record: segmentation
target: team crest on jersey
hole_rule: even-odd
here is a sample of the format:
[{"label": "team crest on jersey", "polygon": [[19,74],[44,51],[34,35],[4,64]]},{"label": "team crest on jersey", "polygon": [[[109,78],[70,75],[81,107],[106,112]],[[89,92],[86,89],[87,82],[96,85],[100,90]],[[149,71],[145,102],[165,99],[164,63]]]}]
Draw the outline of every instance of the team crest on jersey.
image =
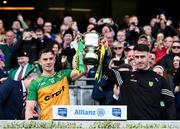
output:
[{"label": "team crest on jersey", "polygon": [[149,86],[152,87],[154,83],[151,81],[149,81]]}]

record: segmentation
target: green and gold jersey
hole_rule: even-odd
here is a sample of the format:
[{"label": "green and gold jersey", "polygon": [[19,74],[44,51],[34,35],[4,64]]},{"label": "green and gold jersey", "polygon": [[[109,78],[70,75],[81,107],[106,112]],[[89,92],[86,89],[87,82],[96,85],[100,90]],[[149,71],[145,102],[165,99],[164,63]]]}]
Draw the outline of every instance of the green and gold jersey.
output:
[{"label": "green and gold jersey", "polygon": [[62,70],[58,73],[57,73],[51,77],[47,77],[40,75],[36,80],[32,81],[29,88],[27,100],[36,100],[40,108],[40,119],[43,120],[51,120],[52,118],[52,106],[55,105],[68,105],[70,104],[69,89],[69,82],[71,81],[70,76],[72,70]]}]

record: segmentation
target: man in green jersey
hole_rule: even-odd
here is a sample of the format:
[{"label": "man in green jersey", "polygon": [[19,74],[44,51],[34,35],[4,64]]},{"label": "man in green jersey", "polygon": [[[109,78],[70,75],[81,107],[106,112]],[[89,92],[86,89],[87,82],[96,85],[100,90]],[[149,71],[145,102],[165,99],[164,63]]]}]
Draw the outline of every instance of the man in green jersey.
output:
[{"label": "man in green jersey", "polygon": [[76,70],[72,70],[66,69],[56,73],[54,70],[55,59],[55,55],[51,49],[45,48],[40,53],[39,58],[39,62],[42,67],[42,74],[35,80],[31,82],[26,103],[26,107],[25,118],[30,120],[33,116],[34,107],[37,101],[38,106],[39,104],[40,110],[40,119],[43,120],[51,120],[52,118],[52,106],[55,105],[69,105],[70,103],[69,90],[69,86],[70,82],[78,79],[84,75],[87,71],[87,68],[84,73],[80,73]]}]

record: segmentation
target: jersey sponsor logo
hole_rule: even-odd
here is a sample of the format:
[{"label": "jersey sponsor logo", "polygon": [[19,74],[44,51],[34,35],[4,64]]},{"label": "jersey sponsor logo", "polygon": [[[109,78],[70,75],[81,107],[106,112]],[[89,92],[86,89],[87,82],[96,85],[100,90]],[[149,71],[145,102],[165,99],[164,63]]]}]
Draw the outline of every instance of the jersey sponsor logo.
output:
[{"label": "jersey sponsor logo", "polygon": [[50,95],[45,96],[44,100],[46,101],[51,100],[49,99],[56,97],[54,96],[59,96],[64,90],[64,86],[62,86],[62,89]]}]

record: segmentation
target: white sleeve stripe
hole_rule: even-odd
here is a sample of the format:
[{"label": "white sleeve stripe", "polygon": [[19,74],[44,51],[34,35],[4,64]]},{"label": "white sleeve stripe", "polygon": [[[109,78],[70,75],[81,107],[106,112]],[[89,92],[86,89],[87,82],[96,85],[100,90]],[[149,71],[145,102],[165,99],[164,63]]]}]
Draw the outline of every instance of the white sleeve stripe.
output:
[{"label": "white sleeve stripe", "polygon": [[114,72],[119,85],[120,86],[121,86],[123,82],[121,76],[119,72],[115,70],[113,70]]},{"label": "white sleeve stripe", "polygon": [[167,89],[161,89],[161,91],[173,92],[171,90]]},{"label": "white sleeve stripe", "polygon": [[170,90],[166,89],[167,90],[163,89],[160,91],[163,92],[174,93]]},{"label": "white sleeve stripe", "polygon": [[174,97],[174,94],[172,93],[165,92],[161,92],[161,94],[169,96]]}]

